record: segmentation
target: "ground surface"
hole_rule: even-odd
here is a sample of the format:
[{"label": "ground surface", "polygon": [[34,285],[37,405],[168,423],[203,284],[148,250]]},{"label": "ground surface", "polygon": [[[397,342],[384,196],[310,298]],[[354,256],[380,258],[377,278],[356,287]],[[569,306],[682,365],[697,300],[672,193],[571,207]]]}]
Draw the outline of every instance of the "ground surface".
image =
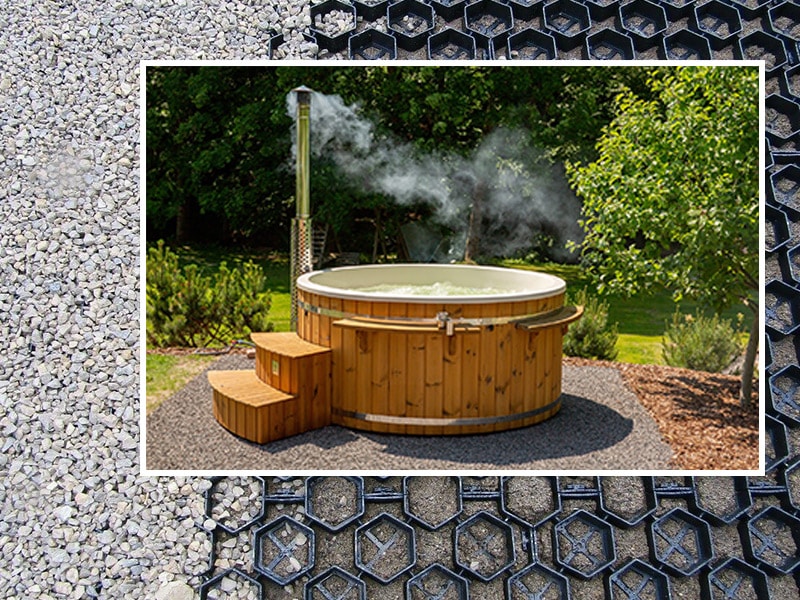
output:
[{"label": "ground surface", "polygon": [[[735,404],[735,378],[678,369],[568,359],[563,372],[563,407],[556,417],[532,427],[501,433],[475,436],[425,437],[365,433],[332,426],[264,445],[254,444],[231,435],[214,420],[211,409],[212,393],[204,372],[162,404],[147,419],[146,468],[157,470],[431,470],[573,470],[758,469],[758,421],[756,409],[742,412]],[[235,353],[213,363],[208,369],[252,368],[252,360]]]},{"label": "ground surface", "polygon": [[565,358],[567,365],[605,365],[619,370],[628,388],[633,392],[650,415],[655,419],[662,437],[674,452],[671,466],[676,469],[695,470],[739,469],[744,470],[757,469],[759,457],[758,413],[759,399],[754,395],[751,408],[743,410],[738,399],[739,377],[653,365],[639,365]]}]

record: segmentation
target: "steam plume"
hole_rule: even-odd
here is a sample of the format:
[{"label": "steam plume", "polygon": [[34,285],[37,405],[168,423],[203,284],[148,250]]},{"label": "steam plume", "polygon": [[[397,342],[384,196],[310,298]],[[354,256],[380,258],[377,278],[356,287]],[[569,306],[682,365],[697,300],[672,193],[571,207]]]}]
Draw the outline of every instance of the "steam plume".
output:
[{"label": "steam plume", "polygon": [[[313,93],[311,110],[311,153],[332,160],[341,172],[364,190],[385,195],[402,205],[423,202],[432,209],[435,220],[453,231],[453,239],[461,241],[462,247],[458,250],[462,255],[474,190],[479,183],[486,191],[486,198],[482,206],[484,251],[495,256],[510,256],[530,246],[537,235],[544,231],[555,237],[555,246],[550,254],[561,259],[570,257],[564,246],[567,240],[582,241],[583,233],[578,223],[580,203],[568,186],[559,168],[549,164],[527,142],[530,136],[523,130],[498,129],[486,137],[469,157],[452,154],[422,154],[411,144],[377,134],[373,123],[359,114],[358,107],[345,104],[340,97]],[[290,93],[287,97],[287,109],[290,115],[295,115],[295,97]]]}]

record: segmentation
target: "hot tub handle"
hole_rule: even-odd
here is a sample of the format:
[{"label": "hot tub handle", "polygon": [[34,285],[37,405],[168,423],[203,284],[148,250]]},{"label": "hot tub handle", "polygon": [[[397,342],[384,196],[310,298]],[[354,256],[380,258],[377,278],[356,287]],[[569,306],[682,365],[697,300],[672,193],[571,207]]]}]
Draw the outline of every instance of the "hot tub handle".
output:
[{"label": "hot tub handle", "polygon": [[455,329],[455,324],[447,311],[442,311],[437,314],[436,318],[438,325],[439,329],[445,329],[447,336],[453,336]]}]

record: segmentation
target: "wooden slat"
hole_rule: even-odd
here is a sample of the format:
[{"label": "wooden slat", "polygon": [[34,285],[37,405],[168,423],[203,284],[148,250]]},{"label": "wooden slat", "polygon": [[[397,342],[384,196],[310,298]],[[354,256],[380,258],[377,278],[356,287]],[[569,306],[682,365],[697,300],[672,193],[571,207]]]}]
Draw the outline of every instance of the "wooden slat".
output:
[{"label": "wooden slat", "polygon": [[509,412],[512,414],[517,414],[524,411],[525,387],[524,383],[525,361],[525,347],[527,339],[526,334],[509,327],[511,333],[510,362],[510,383],[508,392],[509,400]]},{"label": "wooden slat", "polygon": [[[406,392],[406,403],[407,409],[404,415],[412,417],[425,417],[425,369],[426,365],[425,348],[426,336],[421,333],[408,333],[406,337],[407,349]],[[407,317],[416,318],[424,316],[425,307],[420,305],[408,304]]]},{"label": "wooden slat", "polygon": [[[511,414],[511,401],[510,397],[511,377],[511,362],[512,358],[511,347],[511,339],[514,332],[512,326],[504,325],[495,328],[497,346],[496,357],[495,408],[495,415],[506,415]],[[495,430],[503,430],[503,424],[498,424]]]},{"label": "wooden slat", "polygon": [[[448,337],[444,340],[442,400],[442,406],[443,416],[450,418],[460,418],[463,414],[462,399],[462,383],[463,343],[466,338],[477,338],[477,336],[470,336],[456,335]],[[455,433],[461,433],[461,427],[453,427]]]},{"label": "wooden slat", "polygon": [[[369,392],[371,412],[384,415],[389,414],[389,350],[391,334],[387,333],[372,333],[372,358]],[[376,424],[374,430],[382,432],[388,431],[388,427],[384,424]]]},{"label": "wooden slat", "polygon": [[372,364],[374,359],[372,351],[374,334],[368,332],[356,330],[355,334],[356,344],[356,366],[353,376],[356,388],[355,393],[355,398],[356,412],[361,413],[366,413],[375,412],[372,406],[371,393]]},{"label": "wooden slat", "polygon": [[[439,332],[425,335],[425,373],[424,380],[425,384],[424,399],[424,417],[430,417],[441,418],[443,411],[443,362],[444,342],[447,336]],[[440,433],[441,427],[424,427],[424,433],[428,435],[435,435]]]},{"label": "wooden slat", "polygon": [[[484,417],[495,415],[496,356],[497,352],[497,337],[496,328],[491,329],[487,328],[480,334],[480,354],[479,371],[480,375],[479,396],[479,416]],[[485,307],[485,317],[492,317],[497,316],[497,307]]]},{"label": "wooden slat", "polygon": [[[482,335],[462,336],[461,367],[462,374],[461,395],[460,401],[462,413],[461,417],[470,418],[478,417],[480,409],[480,381],[481,377],[480,366],[480,351]],[[470,433],[478,431],[478,428],[460,427],[460,433]]]},{"label": "wooden slat", "polygon": [[[406,395],[407,391],[406,380],[408,370],[406,349],[408,345],[407,335],[403,333],[395,333],[389,337],[388,358],[390,364],[389,377],[388,414],[402,416],[406,415]],[[400,317],[407,317],[407,303],[391,303],[388,308],[389,316]],[[396,433],[406,433],[406,426],[396,426],[391,429]]]}]

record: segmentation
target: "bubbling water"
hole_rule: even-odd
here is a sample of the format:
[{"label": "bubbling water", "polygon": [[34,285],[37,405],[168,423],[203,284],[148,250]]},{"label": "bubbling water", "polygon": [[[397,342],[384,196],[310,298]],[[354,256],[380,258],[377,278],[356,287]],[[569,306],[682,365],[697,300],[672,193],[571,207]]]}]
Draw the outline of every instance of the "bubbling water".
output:
[{"label": "bubbling water", "polygon": [[451,282],[443,281],[430,284],[409,284],[385,283],[353,288],[359,292],[392,296],[487,296],[514,293],[518,291],[505,288],[480,287],[457,285]]}]

